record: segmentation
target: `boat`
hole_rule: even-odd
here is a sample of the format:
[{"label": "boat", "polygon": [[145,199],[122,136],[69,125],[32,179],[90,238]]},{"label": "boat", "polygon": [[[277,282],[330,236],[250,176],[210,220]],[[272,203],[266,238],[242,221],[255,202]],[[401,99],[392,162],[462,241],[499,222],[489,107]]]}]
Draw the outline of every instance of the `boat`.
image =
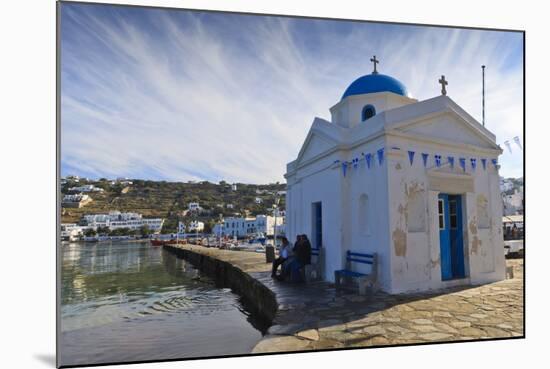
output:
[{"label": "boat", "polygon": [[259,243],[262,245],[264,245],[266,241],[266,236],[262,233],[260,232],[255,235],[256,236],[251,237],[248,241],[249,244]]},{"label": "boat", "polygon": [[166,241],[154,239],[151,239],[151,245],[154,246],[163,246],[166,242]]}]

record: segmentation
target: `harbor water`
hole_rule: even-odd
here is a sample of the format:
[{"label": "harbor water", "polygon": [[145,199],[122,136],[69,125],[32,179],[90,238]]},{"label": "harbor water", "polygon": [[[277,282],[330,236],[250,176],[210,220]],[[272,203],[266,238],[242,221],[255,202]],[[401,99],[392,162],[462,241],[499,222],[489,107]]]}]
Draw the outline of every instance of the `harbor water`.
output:
[{"label": "harbor water", "polygon": [[240,298],[229,289],[220,287],[211,279],[200,272],[191,265],[159,247],[152,247],[149,242],[115,242],[93,244],[77,243],[63,244],[61,251],[61,308],[60,365],[73,365],[186,358],[239,354],[247,354],[261,338],[266,327],[249,312]]}]

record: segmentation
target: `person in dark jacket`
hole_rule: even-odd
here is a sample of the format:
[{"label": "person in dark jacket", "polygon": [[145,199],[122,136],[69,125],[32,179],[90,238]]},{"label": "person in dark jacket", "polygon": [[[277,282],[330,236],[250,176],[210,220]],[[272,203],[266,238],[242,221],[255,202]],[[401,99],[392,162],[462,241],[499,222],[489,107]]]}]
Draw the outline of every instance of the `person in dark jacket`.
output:
[{"label": "person in dark jacket", "polygon": [[311,251],[312,249],[311,244],[307,236],[306,234],[302,235],[303,239],[303,247],[302,245],[303,251],[302,249],[303,257],[303,265],[306,265],[311,264]]},{"label": "person in dark jacket", "polygon": [[311,245],[306,235],[299,235],[299,241],[295,245],[293,250],[295,254],[297,259],[300,263],[300,267],[311,263]]},{"label": "person in dark jacket", "polygon": [[290,275],[290,282],[302,282],[302,275],[301,270],[305,265],[310,264],[311,260],[311,246],[308,239],[306,235],[298,235],[296,243],[293,250],[295,256],[292,260],[288,265],[287,275]]}]

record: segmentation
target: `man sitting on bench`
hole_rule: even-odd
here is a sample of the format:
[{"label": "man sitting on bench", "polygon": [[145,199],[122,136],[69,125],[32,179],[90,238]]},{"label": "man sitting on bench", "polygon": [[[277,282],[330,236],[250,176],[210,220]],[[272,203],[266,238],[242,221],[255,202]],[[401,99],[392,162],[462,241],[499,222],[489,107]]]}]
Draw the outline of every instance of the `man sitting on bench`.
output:
[{"label": "man sitting on bench", "polygon": [[288,240],[286,237],[282,237],[282,245],[279,253],[279,257],[273,261],[272,272],[271,277],[274,278],[276,277],[276,273],[279,266],[280,265],[281,265],[286,261],[287,261],[290,255],[290,245]]}]

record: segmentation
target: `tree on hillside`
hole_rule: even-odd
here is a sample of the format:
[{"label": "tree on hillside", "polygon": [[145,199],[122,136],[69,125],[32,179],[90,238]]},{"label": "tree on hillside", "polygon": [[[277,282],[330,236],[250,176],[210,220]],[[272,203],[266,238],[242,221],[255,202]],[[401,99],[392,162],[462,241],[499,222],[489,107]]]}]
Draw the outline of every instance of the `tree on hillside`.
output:
[{"label": "tree on hillside", "polygon": [[108,234],[109,232],[109,228],[107,227],[98,227],[97,230],[97,234],[99,235],[104,234]]},{"label": "tree on hillside", "polygon": [[93,228],[89,228],[84,231],[84,236],[88,237],[92,237],[96,236],[97,232]]},{"label": "tree on hillside", "polygon": [[208,220],[204,222],[204,228],[203,232],[206,233],[211,233],[216,222],[214,219],[208,219]]},{"label": "tree on hillside", "polygon": [[120,236],[129,235],[133,233],[129,228],[116,228],[118,229],[111,230],[109,234],[111,236]]},{"label": "tree on hillside", "polygon": [[140,228],[139,232],[142,237],[143,238],[147,238],[152,232],[149,227],[148,225],[144,225]]}]

